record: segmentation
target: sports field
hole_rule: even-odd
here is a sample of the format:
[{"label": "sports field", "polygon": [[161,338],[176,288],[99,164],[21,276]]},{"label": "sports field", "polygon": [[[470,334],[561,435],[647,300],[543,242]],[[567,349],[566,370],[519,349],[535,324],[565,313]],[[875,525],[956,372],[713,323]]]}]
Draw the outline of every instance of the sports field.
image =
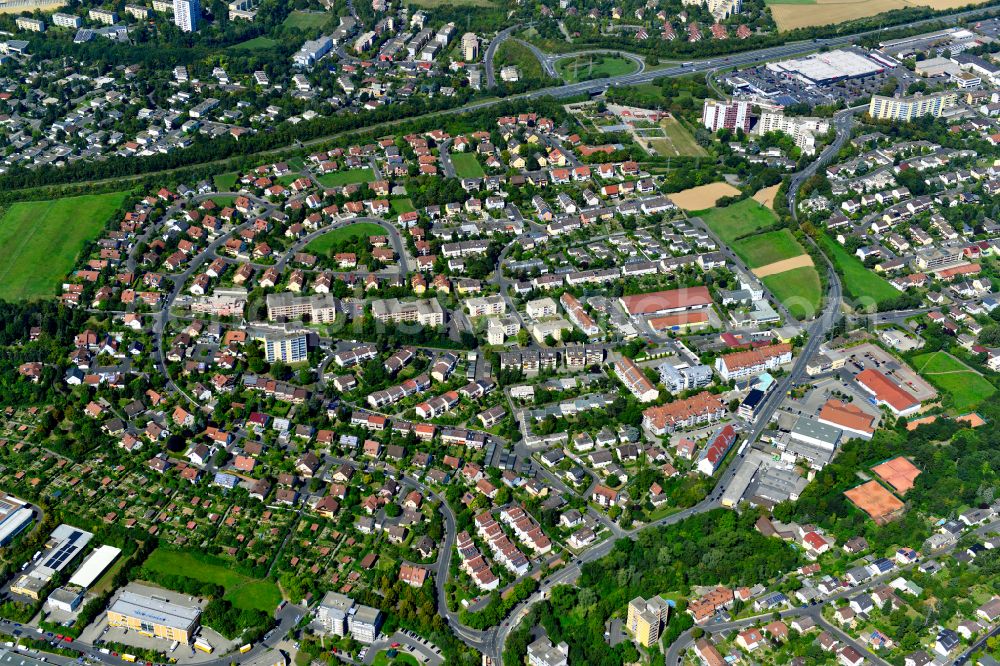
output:
[{"label": "sports field", "polygon": [[225,598],[238,608],[260,610],[272,613],[282,597],[280,591],[275,583],[269,580],[256,579],[233,570],[223,559],[214,563],[210,557],[196,557],[187,552],[158,548],[150,554],[143,566],[148,570],[165,574],[181,575],[201,581],[217,584],[226,589]]},{"label": "sports field", "polygon": [[[371,168],[358,168],[344,171],[339,171],[320,175],[316,177],[320,184],[325,187],[334,187],[343,186],[349,184],[372,182],[374,181],[374,174]],[[293,180],[298,177],[296,175]]]},{"label": "sports field", "polygon": [[313,254],[326,255],[332,247],[348,240],[366,241],[369,236],[376,235],[386,235],[386,229],[377,224],[369,222],[360,222],[337,228],[326,233],[307,244],[305,250]]},{"label": "sports field", "polygon": [[319,12],[292,11],[286,18],[282,25],[286,27],[295,28],[303,30],[307,30],[313,28],[321,28],[334,17],[331,13]]},{"label": "sports field", "polygon": [[833,262],[841,274],[845,293],[851,299],[858,302],[878,302],[897,297],[900,293],[893,286],[870,270],[856,257],[848,253],[844,247],[828,236],[822,235],[819,241],[820,245]]},{"label": "sports field", "polygon": [[273,39],[263,36],[259,36],[229,47],[231,50],[242,51],[258,51],[271,49],[278,46],[279,42]]},{"label": "sports field", "polygon": [[770,228],[778,221],[776,215],[768,208],[751,199],[746,199],[726,207],[713,209],[697,213],[709,227],[723,242],[730,243],[736,239],[761,230]]},{"label": "sports field", "polygon": [[780,31],[785,31],[803,27],[844,23],[856,19],[872,16],[893,10],[915,7],[930,7],[936,10],[951,9],[971,4],[983,4],[988,0],[765,0]]},{"label": "sports field", "polygon": [[996,388],[978,372],[947,352],[939,351],[913,357],[914,369],[942,392],[951,398],[951,406],[955,412],[961,414],[975,408],[984,400],[996,392]]},{"label": "sports field", "polygon": [[559,59],[555,64],[556,70],[567,83],[573,83],[601,77],[613,77],[628,74],[637,70],[636,62],[623,57],[607,54],[589,54]]},{"label": "sports field", "polygon": [[813,316],[818,313],[821,301],[822,291],[821,282],[814,266],[797,268],[763,278],[762,281],[767,289],[798,319],[802,319]]},{"label": "sports field", "polygon": [[450,153],[451,159],[456,171],[456,175],[460,178],[475,178],[482,177],[486,174],[473,153]]},{"label": "sports field", "polygon": [[730,244],[734,252],[743,259],[750,268],[756,268],[802,255],[805,252],[788,229],[783,229],[750,236]]},{"label": "sports field", "polygon": [[127,193],[117,192],[12,204],[0,217],[0,298],[8,300],[27,300],[53,296],[57,287],[67,277],[84,245],[98,235],[111,215],[120,207]]}]

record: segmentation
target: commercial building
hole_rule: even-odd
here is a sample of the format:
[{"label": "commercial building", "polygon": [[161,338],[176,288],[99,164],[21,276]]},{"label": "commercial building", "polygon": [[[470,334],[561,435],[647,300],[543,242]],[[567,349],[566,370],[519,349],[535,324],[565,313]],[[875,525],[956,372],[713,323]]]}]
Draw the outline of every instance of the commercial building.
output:
[{"label": "commercial building", "polygon": [[107,610],[108,626],[129,628],[140,633],[183,643],[189,643],[199,624],[201,610],[196,606],[191,606],[173,602],[163,597],[155,596],[152,589],[124,589]]},{"label": "commercial building", "polygon": [[615,375],[620,379],[640,403],[651,402],[659,398],[659,391],[645,375],[641,369],[629,358],[623,356],[613,362]]},{"label": "commercial building", "polygon": [[925,95],[919,95],[899,98],[876,95],[871,98],[868,112],[874,119],[881,119],[896,120],[906,122],[927,115],[941,117],[946,110],[956,106],[958,97],[957,92],[952,91]]},{"label": "commercial building", "polygon": [[307,317],[314,323],[334,323],[339,307],[338,300],[329,294],[298,297],[286,292],[274,294],[269,294],[266,299],[269,320],[274,321],[280,319],[295,319]]},{"label": "commercial building", "polygon": [[655,596],[647,600],[637,597],[629,602],[626,623],[627,628],[633,635],[638,643],[646,647],[650,647],[658,642],[661,628],[667,621],[669,610],[667,602],[659,596]]},{"label": "commercial building", "polygon": [[258,338],[263,344],[266,361],[270,363],[277,361],[288,363],[294,363],[307,360],[308,354],[308,338],[306,334],[297,334],[297,335],[274,337],[266,335]]},{"label": "commercial building", "polygon": [[833,452],[839,444],[843,433],[840,429],[805,416],[801,416],[792,429],[790,435],[792,439]]},{"label": "commercial building", "polygon": [[751,120],[751,104],[746,101],[731,101],[727,102],[705,99],[703,109],[702,122],[705,127],[713,133],[721,129],[741,129],[749,132]]},{"label": "commercial building", "polygon": [[442,326],[445,321],[445,313],[437,299],[426,299],[404,302],[394,298],[372,301],[372,313],[375,319],[381,322],[407,323],[414,322],[426,326]]},{"label": "commercial building", "polygon": [[773,72],[793,77],[807,84],[830,84],[841,80],[866,77],[884,71],[883,65],[857,52],[841,49],[819,53],[804,57],[769,63],[766,68]]},{"label": "commercial building", "polygon": [[176,26],[184,32],[192,32],[197,31],[199,21],[201,17],[201,8],[199,0],[174,0],[174,21]]},{"label": "commercial building", "polygon": [[243,288],[233,288],[231,289],[216,289],[212,294],[196,297],[191,303],[191,309],[193,313],[201,313],[219,316],[241,316],[247,301],[248,291]]}]

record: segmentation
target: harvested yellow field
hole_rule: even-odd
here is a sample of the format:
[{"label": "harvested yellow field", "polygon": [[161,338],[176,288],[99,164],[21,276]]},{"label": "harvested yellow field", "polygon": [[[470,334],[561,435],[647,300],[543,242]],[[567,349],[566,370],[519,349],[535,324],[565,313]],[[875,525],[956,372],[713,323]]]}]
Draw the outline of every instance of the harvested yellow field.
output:
[{"label": "harvested yellow field", "polygon": [[714,207],[720,198],[739,195],[740,191],[728,183],[718,182],[691,188],[667,196],[675,205],[684,210],[690,211],[703,210]]},{"label": "harvested yellow field", "polygon": [[6,3],[0,2],[0,14],[15,13],[19,14],[23,12],[30,13],[37,9],[44,11],[52,11],[66,4],[66,0],[33,0],[25,2]]},{"label": "harvested yellow field", "polygon": [[774,210],[774,198],[781,184],[776,184],[776,185],[762,189],[755,193],[752,198],[760,204]]},{"label": "harvested yellow field", "polygon": [[809,267],[814,265],[811,257],[807,254],[803,254],[798,256],[768,264],[751,270],[757,277],[762,278],[799,268]]},{"label": "harvested yellow field", "polygon": [[911,7],[930,7],[936,10],[943,10],[961,7],[971,4],[985,4],[989,0],[813,0],[794,0],[783,2],[779,1],[767,4],[780,31],[785,31],[804,27],[837,24],[875,15],[893,10]]}]

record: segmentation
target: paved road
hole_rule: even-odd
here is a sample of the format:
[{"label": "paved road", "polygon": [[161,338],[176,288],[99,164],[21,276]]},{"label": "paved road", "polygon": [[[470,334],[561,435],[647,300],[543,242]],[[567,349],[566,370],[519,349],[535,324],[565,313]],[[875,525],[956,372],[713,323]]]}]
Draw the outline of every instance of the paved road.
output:
[{"label": "paved road", "polygon": [[496,84],[496,80],[494,62],[496,52],[499,46],[511,36],[520,26],[516,25],[507,28],[497,34],[490,43],[484,55],[484,66],[486,78],[486,84],[487,88],[493,88]]}]

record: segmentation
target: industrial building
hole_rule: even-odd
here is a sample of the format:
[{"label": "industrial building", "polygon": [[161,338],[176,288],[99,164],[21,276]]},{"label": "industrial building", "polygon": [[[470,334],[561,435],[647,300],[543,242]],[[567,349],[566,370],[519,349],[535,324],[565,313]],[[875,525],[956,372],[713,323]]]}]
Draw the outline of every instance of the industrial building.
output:
[{"label": "industrial building", "polygon": [[61,571],[82,552],[93,536],[92,534],[66,524],[60,524],[51,534],[42,555],[32,569],[20,577],[11,587],[12,592],[40,601],[42,591],[55,574]]},{"label": "industrial building", "polygon": [[118,548],[107,545],[103,545],[93,550],[69,580],[69,585],[88,589],[107,569],[117,558],[122,551]]},{"label": "industrial building", "polygon": [[0,546],[7,546],[13,538],[33,522],[33,512],[25,501],[0,491]]},{"label": "industrial building", "polygon": [[183,605],[152,594],[153,590],[142,588],[142,592],[131,589],[124,589],[107,610],[108,625],[114,627],[124,627],[148,635],[189,644],[199,624],[201,610],[196,606]]}]

